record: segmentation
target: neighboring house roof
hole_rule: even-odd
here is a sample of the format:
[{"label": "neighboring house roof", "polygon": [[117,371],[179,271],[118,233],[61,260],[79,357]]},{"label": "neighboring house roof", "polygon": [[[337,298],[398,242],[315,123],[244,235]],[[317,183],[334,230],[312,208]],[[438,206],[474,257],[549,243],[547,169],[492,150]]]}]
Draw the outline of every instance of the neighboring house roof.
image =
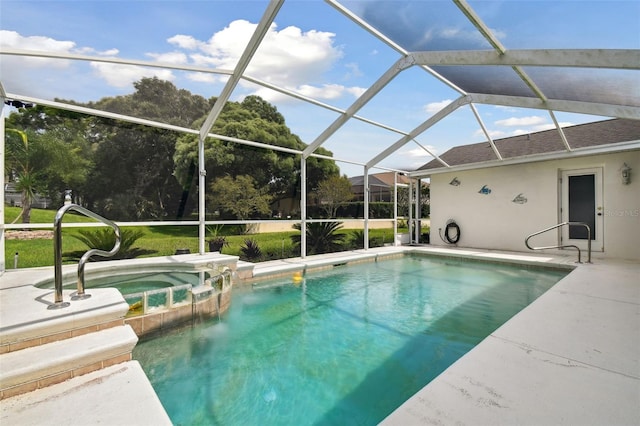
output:
[{"label": "neighboring house roof", "polygon": [[[618,119],[613,119],[567,127],[562,129],[569,144],[572,149],[585,148],[624,142],[640,140],[640,120]],[[494,143],[504,159],[540,154],[567,151],[564,145],[559,132],[555,129],[495,140]],[[445,152],[440,158],[451,166],[455,166],[473,163],[479,163],[498,159],[488,141],[474,144],[455,147]],[[442,163],[434,159],[417,170],[425,170],[438,169],[443,167]]]},{"label": "neighboring house roof", "polygon": [[[372,175],[374,176],[388,186],[391,187],[395,184],[395,172],[382,172],[384,173],[379,173]],[[406,175],[402,174],[397,174],[397,182],[401,184],[409,184],[409,179]]]},{"label": "neighboring house roof", "polygon": [[[389,185],[384,182],[376,177],[376,175],[369,175],[369,186],[379,186],[388,187]],[[349,178],[349,180],[352,186],[363,186],[364,184],[364,176],[360,175],[362,176],[357,176]]]},{"label": "neighboring house roof", "polygon": [[[394,183],[395,183],[394,172],[386,172],[382,173],[373,174],[369,175],[369,186],[393,187]],[[349,180],[352,186],[364,186],[364,176],[360,175],[361,176],[350,177]],[[409,184],[409,178],[404,175],[398,174],[397,178],[397,182],[401,184]]]}]

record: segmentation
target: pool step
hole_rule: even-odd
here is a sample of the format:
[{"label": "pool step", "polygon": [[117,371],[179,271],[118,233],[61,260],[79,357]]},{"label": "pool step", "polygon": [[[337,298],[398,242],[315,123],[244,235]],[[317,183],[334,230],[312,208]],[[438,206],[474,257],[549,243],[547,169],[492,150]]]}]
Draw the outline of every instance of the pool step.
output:
[{"label": "pool step", "polygon": [[62,382],[87,373],[131,360],[131,353],[138,340],[137,336],[131,327],[127,325],[122,325],[66,339],[5,353],[0,355],[0,400]]},{"label": "pool step", "polygon": [[[53,291],[45,289],[41,289],[31,286],[25,286],[3,291],[0,300],[0,355],[74,337],[112,327],[124,325],[124,318],[130,308],[120,293],[115,289],[91,289],[92,297],[84,300],[72,301],[70,306],[62,309],[51,310],[46,307],[53,302]],[[64,300],[70,300],[71,291],[64,291]]]}]

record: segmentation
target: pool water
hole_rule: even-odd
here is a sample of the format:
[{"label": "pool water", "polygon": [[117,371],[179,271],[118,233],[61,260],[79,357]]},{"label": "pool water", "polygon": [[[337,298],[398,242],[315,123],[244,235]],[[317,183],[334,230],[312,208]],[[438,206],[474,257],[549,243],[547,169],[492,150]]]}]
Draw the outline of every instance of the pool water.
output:
[{"label": "pool water", "polygon": [[251,289],[235,290],[230,309],[221,320],[211,320],[138,344],[133,357],[139,360],[174,424],[183,425],[375,425],[512,316],[534,300],[565,275],[566,271],[533,269],[408,255],[403,258],[342,267],[308,275],[299,284],[289,278],[259,284]]},{"label": "pool water", "polygon": [[[85,288],[88,290],[96,288],[116,288],[124,295],[137,293],[188,284],[195,286],[199,284],[199,277],[198,273],[181,272],[141,272],[139,273],[116,275],[116,274],[105,277],[96,278],[89,276],[85,279]],[[63,283],[63,288],[68,289],[74,289],[78,286],[76,280]],[[40,288],[54,288],[54,282],[52,280],[38,286]]]}]

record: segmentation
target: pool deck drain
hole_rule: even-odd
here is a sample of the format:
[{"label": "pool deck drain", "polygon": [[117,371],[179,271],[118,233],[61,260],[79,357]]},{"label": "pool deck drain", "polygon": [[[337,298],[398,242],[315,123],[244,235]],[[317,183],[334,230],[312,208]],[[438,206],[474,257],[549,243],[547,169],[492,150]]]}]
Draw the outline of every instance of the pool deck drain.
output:
[{"label": "pool deck drain", "polygon": [[[423,247],[386,247],[383,248],[257,264],[254,271],[257,276],[283,275],[351,262],[371,260],[405,252],[423,252],[427,254],[553,266],[577,267],[551,289],[489,336],[401,406],[383,421],[383,425],[464,424],[512,425],[640,424],[640,289],[640,262],[594,258],[594,264],[575,265],[575,256],[542,255],[522,253],[507,253],[470,249]],[[50,387],[0,401],[1,422],[11,424],[171,424],[138,363],[132,361],[88,374]],[[89,403],[87,410],[77,411],[83,404]],[[0,286],[1,291],[10,291],[11,286]]]}]

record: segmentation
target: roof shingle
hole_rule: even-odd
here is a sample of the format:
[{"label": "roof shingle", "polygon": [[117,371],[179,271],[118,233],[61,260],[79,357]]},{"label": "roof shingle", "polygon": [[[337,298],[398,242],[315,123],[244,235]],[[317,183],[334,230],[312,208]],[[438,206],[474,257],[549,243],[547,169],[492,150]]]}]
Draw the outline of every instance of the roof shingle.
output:
[{"label": "roof shingle", "polygon": [[[564,133],[572,149],[591,147],[630,141],[640,140],[640,120],[618,119],[613,119],[562,128]],[[555,129],[495,140],[494,142],[503,159],[519,157],[531,155],[566,151],[559,132]],[[498,160],[488,141],[474,144],[458,146],[447,151],[439,157],[448,164],[452,166]],[[435,159],[417,169],[420,170],[429,170],[443,167],[439,161]]]}]

